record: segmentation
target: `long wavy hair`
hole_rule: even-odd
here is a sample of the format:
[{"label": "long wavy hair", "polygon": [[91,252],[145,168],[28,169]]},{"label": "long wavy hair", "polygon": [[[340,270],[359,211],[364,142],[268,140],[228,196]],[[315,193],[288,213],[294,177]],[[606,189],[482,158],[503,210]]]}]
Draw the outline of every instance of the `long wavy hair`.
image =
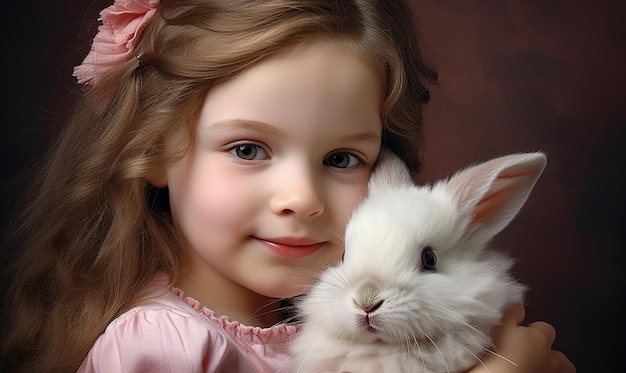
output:
[{"label": "long wavy hair", "polygon": [[[7,370],[41,372],[75,371],[97,338],[112,320],[130,307],[130,303],[156,274],[166,272],[174,282],[177,277],[181,262],[180,245],[169,214],[157,201],[168,194],[153,187],[147,181],[155,171],[181,158],[192,144],[195,125],[206,94],[213,86],[231,78],[255,63],[291,47],[314,40],[349,40],[379,69],[385,85],[383,112],[383,145],[400,155],[413,171],[418,172],[422,130],[422,106],[429,99],[427,86],[436,81],[436,74],[424,60],[417,43],[417,37],[408,5],[398,0],[161,0],[157,13],[146,27],[137,46],[141,59],[131,58],[114,69],[80,99],[52,151],[31,194],[24,199],[30,201],[18,218],[19,223],[8,231],[6,244],[20,255],[12,272],[11,305],[3,318],[7,329],[0,359]],[[165,142],[182,128],[186,129],[186,142],[178,149],[166,149]]]}]

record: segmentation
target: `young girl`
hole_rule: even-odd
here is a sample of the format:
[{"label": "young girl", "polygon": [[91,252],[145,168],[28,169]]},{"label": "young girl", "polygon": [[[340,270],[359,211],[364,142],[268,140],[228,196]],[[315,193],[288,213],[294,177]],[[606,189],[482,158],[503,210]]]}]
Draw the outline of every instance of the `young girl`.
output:
[{"label": "young girl", "polygon": [[[19,227],[12,233],[12,240],[24,248],[12,293],[14,301],[2,358],[6,370],[46,372],[201,372],[280,372],[289,358],[286,345],[299,326],[290,320],[288,303],[280,301],[303,293],[322,269],[339,261],[343,251],[341,235],[352,210],[365,195],[367,182],[381,146],[391,148],[417,173],[422,124],[422,105],[428,101],[427,85],[437,79],[418,50],[408,6],[399,0],[119,0],[101,13],[103,23],[83,64],[74,70],[85,91],[54,150]],[[545,322],[522,327],[523,306],[511,308],[493,339],[499,353],[520,366],[490,355],[471,372],[570,372],[575,370],[563,355],[551,350],[555,330]]]}]

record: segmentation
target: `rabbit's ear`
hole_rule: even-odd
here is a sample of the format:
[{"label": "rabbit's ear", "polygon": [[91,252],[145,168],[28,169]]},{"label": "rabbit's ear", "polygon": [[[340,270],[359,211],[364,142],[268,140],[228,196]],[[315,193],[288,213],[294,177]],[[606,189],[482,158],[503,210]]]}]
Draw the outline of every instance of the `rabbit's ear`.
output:
[{"label": "rabbit's ear", "polygon": [[415,185],[408,169],[402,160],[391,151],[382,147],[374,169],[369,181],[368,187],[370,193],[389,188],[395,188],[403,186],[408,186]]},{"label": "rabbit's ear", "polygon": [[526,201],[531,191],[546,165],[546,157],[542,152],[532,153],[514,154],[498,158],[470,167],[455,174],[448,182],[446,187],[456,199],[460,212],[469,219],[468,230],[469,234],[479,234],[483,240],[489,240],[507,226],[515,216]]}]

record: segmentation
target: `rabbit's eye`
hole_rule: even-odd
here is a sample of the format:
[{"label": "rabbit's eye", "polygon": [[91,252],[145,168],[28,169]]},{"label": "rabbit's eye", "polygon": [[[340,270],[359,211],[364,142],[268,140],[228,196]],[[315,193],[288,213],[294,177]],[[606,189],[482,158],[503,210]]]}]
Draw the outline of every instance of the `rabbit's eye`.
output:
[{"label": "rabbit's eye", "polygon": [[344,262],[345,252],[345,250],[342,254],[341,260],[342,264]]},{"label": "rabbit's eye", "polygon": [[433,250],[430,246],[427,246],[423,249],[422,254],[422,269],[432,271],[436,270],[437,260],[436,254],[435,254]]}]

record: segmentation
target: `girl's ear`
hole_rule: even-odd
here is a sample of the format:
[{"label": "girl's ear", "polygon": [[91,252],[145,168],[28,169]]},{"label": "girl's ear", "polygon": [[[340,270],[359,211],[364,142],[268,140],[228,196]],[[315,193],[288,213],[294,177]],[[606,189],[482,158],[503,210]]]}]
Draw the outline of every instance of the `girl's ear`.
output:
[{"label": "girl's ear", "polygon": [[414,183],[409,171],[404,162],[391,151],[385,148],[381,148],[379,156],[369,181],[368,188],[370,193],[391,187],[409,186],[414,185]]},{"label": "girl's ear", "polygon": [[491,160],[468,168],[457,173],[450,179],[445,187],[456,199],[461,214],[469,219],[468,224],[469,232],[486,240],[490,239],[506,227],[515,216],[526,201],[533,187],[545,168],[546,162],[546,156],[541,152],[509,155]]},{"label": "girl's ear", "polygon": [[163,188],[168,185],[166,167],[164,166],[158,166],[150,173],[146,176],[146,180],[153,186],[159,188]]}]

